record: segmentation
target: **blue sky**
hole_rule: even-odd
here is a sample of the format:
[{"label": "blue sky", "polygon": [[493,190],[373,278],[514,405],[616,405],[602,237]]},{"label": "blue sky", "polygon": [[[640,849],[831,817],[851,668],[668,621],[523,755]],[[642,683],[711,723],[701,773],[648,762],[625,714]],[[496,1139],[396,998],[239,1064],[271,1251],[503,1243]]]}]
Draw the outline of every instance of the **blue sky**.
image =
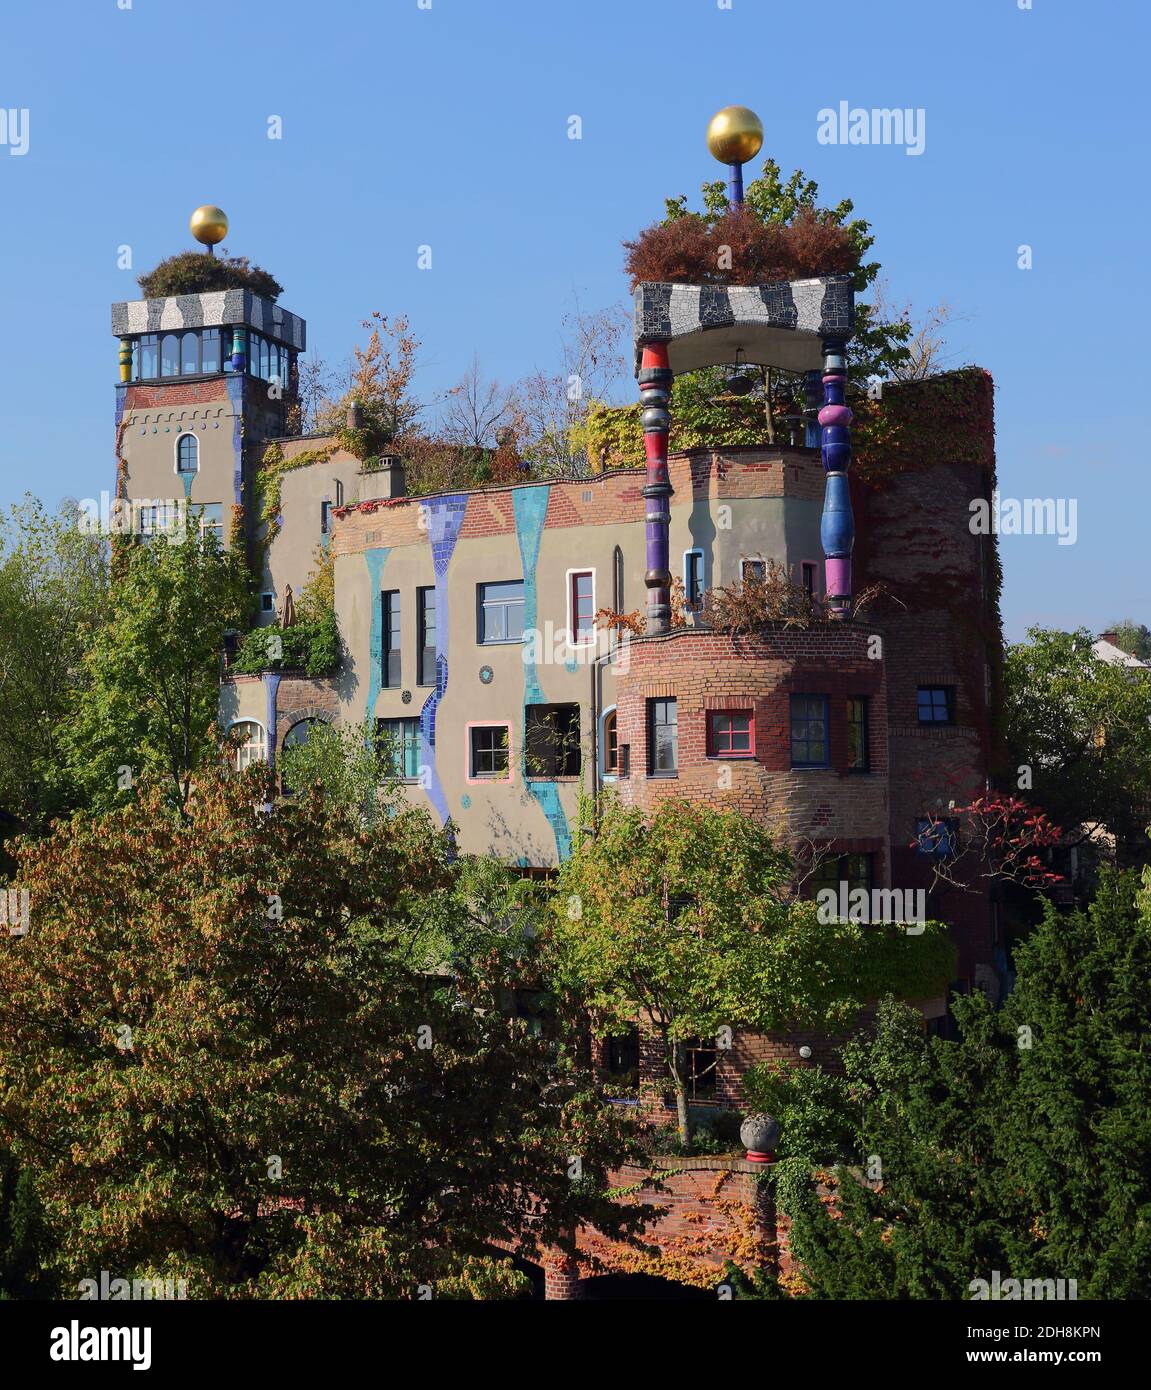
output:
[{"label": "blue sky", "polygon": [[[816,178],[828,203],[847,195],[873,224],[895,301],[923,308],[946,299],[965,318],[951,329],[953,361],[983,364],[996,377],[1000,487],[1004,496],[1076,498],[1079,528],[1074,546],[1050,536],[1003,537],[1007,636],[1018,639],[1028,624],[1100,628],[1122,613],[1151,623],[1151,584],[1144,564],[1149,491],[1142,403],[1146,400],[1147,86],[1148,7],[1133,0],[1032,0],[897,0],[809,5],[756,0],[466,0],[244,0],[212,5],[199,0],[43,1],[6,8],[0,40],[0,108],[29,110],[27,155],[0,150],[0,408],[0,503],[31,489],[51,503],[110,485],[116,352],[107,306],[138,294],[133,275],[190,242],[185,220],[198,203],[219,202],[232,218],[227,247],[271,269],[286,288],[280,302],[308,319],[311,348],[326,358],[345,358],[369,310],[408,314],[424,344],[419,392],[429,398],[453,384],[477,352],[485,372],[507,382],[555,362],[558,323],[576,295],[587,308],[624,299],[620,241],[662,213],[662,201],[721,173],[703,145],[707,119],[723,104],[750,104],[766,124],[765,153]],[[817,143],[817,112],[837,105],[924,108],[926,149]],[[1017,269],[1017,246],[1033,246],[1034,269]],[[117,249],[132,247],[135,271],[117,270]],[[416,269],[420,244],[433,247],[433,270]],[[283,139],[266,138],[270,115],[282,117]],[[581,116],[583,139],[568,139],[570,115]]]}]

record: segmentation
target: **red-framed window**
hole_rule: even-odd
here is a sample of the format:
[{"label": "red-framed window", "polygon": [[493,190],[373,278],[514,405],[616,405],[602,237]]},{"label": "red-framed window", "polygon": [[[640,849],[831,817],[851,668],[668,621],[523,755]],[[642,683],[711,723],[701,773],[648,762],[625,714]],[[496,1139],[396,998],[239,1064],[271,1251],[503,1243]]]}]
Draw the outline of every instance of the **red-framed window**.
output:
[{"label": "red-framed window", "polygon": [[707,742],[708,756],[729,759],[754,757],[754,722],[752,710],[709,710],[707,718]]},{"label": "red-framed window", "polygon": [[592,571],[571,573],[571,617],[572,641],[578,643],[593,641],[595,636],[594,623],[595,612],[594,605],[594,576]]}]

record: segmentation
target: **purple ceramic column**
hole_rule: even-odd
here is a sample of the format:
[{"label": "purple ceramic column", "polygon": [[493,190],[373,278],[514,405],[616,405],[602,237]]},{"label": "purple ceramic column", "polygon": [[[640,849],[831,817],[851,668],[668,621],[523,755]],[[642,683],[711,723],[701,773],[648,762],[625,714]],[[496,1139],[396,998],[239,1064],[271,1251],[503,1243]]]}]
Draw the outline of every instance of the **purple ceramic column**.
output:
[{"label": "purple ceramic column", "polygon": [[641,414],[646,462],[645,497],[646,546],[647,630],[651,635],[669,631],[671,614],[670,599],[669,534],[670,518],[669,501],[674,492],[669,479],[667,459],[670,418],[669,404],[673,375],[669,367],[667,345],[659,343],[643,347],[638,378],[641,398]]}]

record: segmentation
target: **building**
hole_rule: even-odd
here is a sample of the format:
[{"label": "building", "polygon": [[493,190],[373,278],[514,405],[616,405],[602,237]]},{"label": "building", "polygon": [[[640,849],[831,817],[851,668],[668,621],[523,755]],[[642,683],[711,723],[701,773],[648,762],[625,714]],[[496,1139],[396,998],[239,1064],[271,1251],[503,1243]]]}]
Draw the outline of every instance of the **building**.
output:
[{"label": "building", "polygon": [[[397,769],[412,800],[456,828],[461,849],[540,871],[556,867],[581,832],[580,795],[611,787],[628,803],[648,807],[667,795],[700,798],[765,819],[783,840],[817,847],[825,881],[911,890],[931,884],[934,857],[948,849],[937,823],[988,787],[994,760],[991,717],[1000,665],[996,537],[971,534],[970,503],[995,487],[990,378],[967,378],[979,411],[959,411],[914,458],[882,478],[853,475],[844,357],[854,318],[850,277],[746,287],[641,284],[636,293],[636,353],[647,467],[430,496],[408,495],[401,459],[362,463],[332,439],[290,435],[304,320],[244,290],[114,305],[112,327],[122,343],[117,417],[120,494],[139,500],[183,494],[198,522],[245,546],[261,573],[262,621],[273,622],[290,584],[298,594],[320,545],[331,547],[344,656],[339,672],[318,680],[287,669],[223,680],[221,722],[244,730],[240,759],[271,758],[319,721],[377,726],[393,740]],[[697,449],[668,456],[669,390],[675,373],[736,360],[806,372],[809,390],[808,445]],[[700,602],[708,590],[736,584],[774,561],[827,610],[820,621],[739,638],[709,628]],[[942,891],[930,911],[951,923],[959,955],[957,989],[996,988],[997,913],[988,892]],[[745,1038],[730,1058],[699,1045],[699,1100],[738,1101],[738,1074],[757,1057],[794,1057],[801,1043],[826,1056],[826,1038]],[[899,602],[853,617],[853,597],[870,585],[885,584]],[[940,405],[927,382],[892,389],[927,419]],[[640,635],[610,635],[595,616],[635,613]],[[673,624],[674,580],[687,601],[684,625]],[[943,998],[923,1002],[929,1018],[945,1015]]]}]

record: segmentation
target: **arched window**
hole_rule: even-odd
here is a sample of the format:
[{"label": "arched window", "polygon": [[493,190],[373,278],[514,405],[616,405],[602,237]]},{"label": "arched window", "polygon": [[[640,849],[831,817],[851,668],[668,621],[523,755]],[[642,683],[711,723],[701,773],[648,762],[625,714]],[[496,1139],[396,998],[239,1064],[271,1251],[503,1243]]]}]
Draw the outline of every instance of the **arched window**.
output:
[{"label": "arched window", "polygon": [[180,375],[180,340],[177,334],[167,334],[161,340],[161,377]]},{"label": "arched window", "polygon": [[199,367],[199,336],[196,331],[184,333],[181,340],[181,374],[197,374]]},{"label": "arched window", "polygon": [[267,745],[264,728],[256,721],[237,721],[229,730],[234,746],[233,760],[236,771],[241,771],[253,763],[267,760]]},{"label": "arched window", "polygon": [[623,612],[624,596],[624,561],[622,549],[618,545],[614,548],[613,557],[613,611],[618,612]]},{"label": "arched window", "polygon": [[602,721],[602,769],[604,777],[613,777],[617,775],[619,766],[617,720],[617,710],[613,708],[604,713]]},{"label": "arched window", "polygon": [[[324,722],[314,717],[308,717],[294,723],[287,732],[282,741],[282,749],[285,753],[292,748],[302,746],[307,743],[316,726]],[[281,790],[287,795],[293,794],[294,790],[288,783],[281,770]]]},{"label": "arched window", "polygon": [[177,472],[181,474],[195,474],[198,470],[198,439],[193,434],[182,434],[177,441]]}]

